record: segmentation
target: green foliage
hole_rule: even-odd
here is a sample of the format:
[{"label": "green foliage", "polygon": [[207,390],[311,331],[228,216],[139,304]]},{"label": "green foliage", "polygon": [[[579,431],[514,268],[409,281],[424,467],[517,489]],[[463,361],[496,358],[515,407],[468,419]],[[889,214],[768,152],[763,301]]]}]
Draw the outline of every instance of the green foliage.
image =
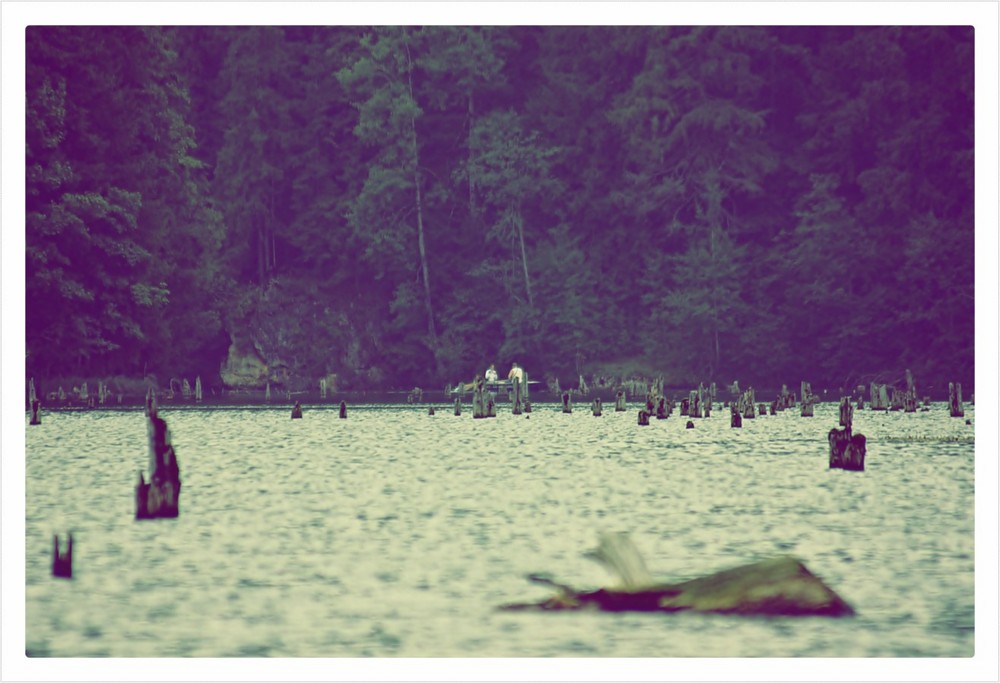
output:
[{"label": "green foliage", "polygon": [[222,364],[232,336],[262,352],[278,385],[312,388],[319,377],[335,373],[341,386],[440,386],[517,359],[534,375],[574,380],[589,371],[664,374],[673,382],[713,381],[772,386],[804,380],[833,389],[911,368],[925,386],[957,380],[971,386],[974,367],[973,34],[969,27],[375,27],[33,27],[28,30],[26,244],[28,365],[37,374],[203,374],[203,381]]}]

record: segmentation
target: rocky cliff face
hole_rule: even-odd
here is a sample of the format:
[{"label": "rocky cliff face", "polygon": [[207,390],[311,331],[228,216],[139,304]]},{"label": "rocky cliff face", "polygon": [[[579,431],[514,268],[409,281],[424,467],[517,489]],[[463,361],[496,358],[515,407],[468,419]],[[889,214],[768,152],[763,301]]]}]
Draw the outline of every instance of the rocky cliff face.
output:
[{"label": "rocky cliff face", "polygon": [[268,367],[261,355],[253,345],[239,344],[235,335],[231,335],[232,341],[229,347],[227,358],[220,369],[220,376],[225,386],[229,388],[263,388],[269,379]]}]

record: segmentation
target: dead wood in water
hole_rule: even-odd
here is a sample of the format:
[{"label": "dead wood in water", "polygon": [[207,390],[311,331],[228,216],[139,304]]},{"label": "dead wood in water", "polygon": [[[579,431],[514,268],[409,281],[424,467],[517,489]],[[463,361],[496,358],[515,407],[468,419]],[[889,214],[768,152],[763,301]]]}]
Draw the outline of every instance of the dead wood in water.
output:
[{"label": "dead wood in water", "polygon": [[[802,562],[790,556],[781,556],[722,571],[703,577],[672,584],[654,584],[640,556],[626,536],[614,535],[611,542],[602,537],[601,546],[589,556],[599,560],[617,573],[623,586],[589,591],[581,591],[536,574],[528,576],[529,580],[556,588],[558,595],[538,603],[503,605],[504,610],[576,610],[589,608],[612,612],[636,611],[647,612],[674,612],[685,611],[752,616],[822,616],[835,617],[852,616],[856,613],[847,602],[808,570]],[[604,559],[609,552],[613,559]]]}]

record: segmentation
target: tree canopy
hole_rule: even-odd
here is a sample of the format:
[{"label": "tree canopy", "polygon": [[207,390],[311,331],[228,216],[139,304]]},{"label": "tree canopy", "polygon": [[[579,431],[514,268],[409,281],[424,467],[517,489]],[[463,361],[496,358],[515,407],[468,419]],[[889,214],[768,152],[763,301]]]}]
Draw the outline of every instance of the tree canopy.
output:
[{"label": "tree canopy", "polygon": [[28,373],[35,375],[217,375],[234,339],[263,358],[273,382],[297,389],[334,374],[342,386],[439,386],[515,359],[538,379],[649,370],[676,384],[739,380],[769,387],[805,379],[830,388],[901,378],[906,367],[930,384],[974,380],[973,31],[972,27],[482,26],[31,27],[27,28],[26,267]]}]

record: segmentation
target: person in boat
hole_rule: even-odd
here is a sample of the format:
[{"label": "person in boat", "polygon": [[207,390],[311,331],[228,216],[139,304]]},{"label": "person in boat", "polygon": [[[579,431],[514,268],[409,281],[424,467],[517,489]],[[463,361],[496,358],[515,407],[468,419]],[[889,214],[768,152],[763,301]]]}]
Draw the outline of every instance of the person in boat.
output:
[{"label": "person in boat", "polygon": [[508,379],[512,380],[516,378],[521,383],[523,383],[523,369],[517,364],[519,363],[514,362],[508,374]]},{"label": "person in boat", "polygon": [[485,373],[484,377],[487,383],[496,383],[498,379],[498,374],[494,364],[491,364]]}]

